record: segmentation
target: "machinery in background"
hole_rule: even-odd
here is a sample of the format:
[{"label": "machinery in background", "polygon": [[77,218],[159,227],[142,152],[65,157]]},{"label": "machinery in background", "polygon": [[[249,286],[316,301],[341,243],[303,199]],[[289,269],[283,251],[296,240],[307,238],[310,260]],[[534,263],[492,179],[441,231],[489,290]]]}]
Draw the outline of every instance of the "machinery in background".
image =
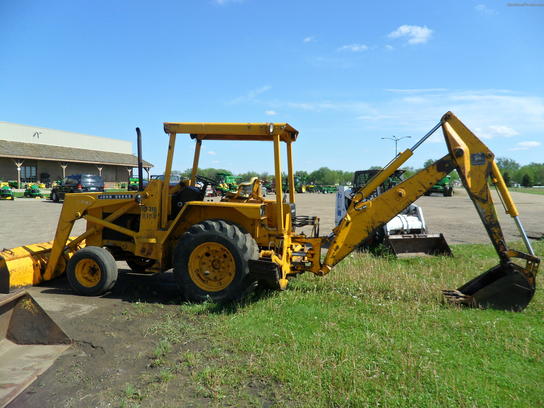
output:
[{"label": "machinery in background", "polygon": [[9,184],[5,183],[1,183],[0,186],[0,200],[15,200],[15,196],[13,191]]},{"label": "machinery in background", "polygon": [[226,173],[217,173],[216,178],[215,188],[221,195],[225,195],[228,193],[236,193],[238,190],[238,181],[237,177],[233,176],[232,174]]},{"label": "machinery in background", "polygon": [[[383,246],[396,256],[439,255],[452,256],[451,250],[442,233],[429,235],[421,207],[412,203],[388,222],[378,227],[359,245],[363,248],[373,250]],[[342,186],[337,187],[335,210],[335,225],[339,225],[349,209],[354,195],[366,186],[381,170],[375,169],[355,171],[353,180],[352,187]],[[369,198],[375,198],[403,181],[404,170],[397,170],[380,185],[370,193]]]},{"label": "machinery in background", "polygon": [[44,197],[44,196],[40,189],[39,185],[35,184],[27,184],[24,193],[24,197],[31,198],[40,199]]},{"label": "machinery in background", "polygon": [[437,193],[441,194],[445,197],[449,197],[453,196],[453,183],[450,175],[448,175],[440,180],[427,191],[424,195],[429,196],[433,193]]},{"label": "machinery in background", "polygon": [[137,177],[130,177],[129,180],[127,188],[130,191],[136,191],[138,190],[139,182],[139,178]]}]

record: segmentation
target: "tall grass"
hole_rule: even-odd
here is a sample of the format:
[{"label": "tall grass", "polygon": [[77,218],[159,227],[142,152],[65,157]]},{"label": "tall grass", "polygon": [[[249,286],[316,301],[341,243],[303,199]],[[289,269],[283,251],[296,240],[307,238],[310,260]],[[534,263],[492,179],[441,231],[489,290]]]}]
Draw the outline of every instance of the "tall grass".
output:
[{"label": "tall grass", "polygon": [[[200,389],[208,390],[207,397],[218,406],[363,407],[367,406],[406,407],[458,406],[463,407],[511,407],[544,406],[541,382],[544,378],[544,326],[542,319],[544,300],[539,289],[529,307],[522,313],[470,309],[443,304],[440,289],[457,287],[497,263],[493,248],[482,245],[454,246],[454,258],[443,257],[403,259],[379,258],[366,254],[352,254],[326,277],[318,278],[307,274],[292,280],[287,291],[261,294],[242,304],[224,308],[211,304],[181,306],[175,318],[195,321],[193,329],[211,345],[192,354],[194,378]],[[177,336],[171,326],[159,323],[156,331],[171,334],[175,344]],[[541,256],[544,248],[540,242],[536,247]]]}]

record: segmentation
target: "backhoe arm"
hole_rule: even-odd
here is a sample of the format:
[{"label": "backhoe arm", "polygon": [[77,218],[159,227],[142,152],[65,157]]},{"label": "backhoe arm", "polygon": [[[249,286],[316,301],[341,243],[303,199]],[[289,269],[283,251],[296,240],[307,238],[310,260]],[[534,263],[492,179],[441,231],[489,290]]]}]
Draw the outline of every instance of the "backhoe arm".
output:
[{"label": "backhoe arm", "polygon": [[[353,251],[358,245],[372,234],[375,229],[385,224],[408,206],[454,169],[454,162],[449,154],[440,160],[401,183],[372,199],[364,200],[365,194],[359,193],[355,194],[345,216],[340,223],[334,230],[334,237],[329,245],[329,249],[323,262],[322,273],[326,274],[330,269]],[[390,168],[395,170],[399,167],[393,163],[382,171],[387,173]],[[373,191],[364,187],[363,192],[368,189],[368,195]]]},{"label": "backhoe arm", "polygon": [[[355,194],[344,218],[334,230],[327,254],[321,266],[320,274],[325,275],[335,265],[350,253],[377,228],[383,225],[422,195],[447,174],[456,169],[487,231],[493,245],[500,259],[500,264],[455,290],[443,292],[449,299],[457,302],[474,306],[489,307],[510,310],[521,310],[530,302],[535,290],[535,278],[540,260],[536,257],[519,219],[519,214],[495,162],[493,153],[452,113],[448,112],[442,118],[439,124],[413,147],[400,154],[361,190]],[[397,169],[412,155],[414,150],[439,127],[442,127],[449,154],[398,185],[373,199],[366,199],[377,186]],[[508,249],[495,209],[488,184],[490,179],[497,187],[497,191],[505,207],[506,212],[514,218],[529,254]],[[512,262],[512,258],[525,259],[526,265],[522,267]]]}]

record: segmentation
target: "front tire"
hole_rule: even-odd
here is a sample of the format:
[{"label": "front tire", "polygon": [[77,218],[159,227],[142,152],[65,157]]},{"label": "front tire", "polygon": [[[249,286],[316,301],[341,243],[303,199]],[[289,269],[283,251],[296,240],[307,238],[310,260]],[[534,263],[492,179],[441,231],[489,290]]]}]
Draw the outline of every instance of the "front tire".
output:
[{"label": "front tire", "polygon": [[118,269],[115,259],[109,251],[100,247],[90,246],[79,250],[70,258],[67,268],[67,275],[68,281],[73,290],[79,294],[87,296],[98,296],[108,291],[115,285],[118,274]]},{"label": "front tire", "polygon": [[174,275],[181,291],[187,300],[194,302],[202,302],[208,300],[219,303],[240,300],[254,288],[255,284],[249,277],[249,270],[248,261],[259,257],[258,245],[251,235],[242,231],[238,226],[223,220],[207,220],[192,226],[181,238],[176,247],[174,257]]},{"label": "front tire", "polygon": [[59,201],[59,197],[57,193],[56,192],[52,192],[51,195],[51,200],[54,202],[58,203]]}]

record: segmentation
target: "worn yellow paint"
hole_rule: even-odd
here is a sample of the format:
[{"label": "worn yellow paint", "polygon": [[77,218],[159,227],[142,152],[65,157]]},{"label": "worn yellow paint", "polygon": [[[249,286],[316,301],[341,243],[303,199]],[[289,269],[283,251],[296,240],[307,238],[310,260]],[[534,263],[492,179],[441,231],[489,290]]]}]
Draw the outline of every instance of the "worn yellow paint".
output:
[{"label": "worn yellow paint", "polygon": [[285,142],[290,141],[296,141],[299,132],[287,123],[174,123],[168,122],[163,124],[165,133],[188,134],[199,140],[224,140],[255,141],[273,141],[273,136],[278,135],[281,141]]},{"label": "worn yellow paint", "polygon": [[88,288],[92,288],[96,287],[99,283],[102,276],[102,272],[98,264],[92,259],[86,258],[88,259],[82,259],[76,263],[75,268],[75,277],[79,283],[83,286]]},{"label": "worn yellow paint", "polygon": [[192,252],[189,258],[188,267],[189,276],[195,285],[204,290],[210,292],[217,292],[226,289],[236,277],[236,264],[234,258],[229,250],[222,244],[215,242],[205,242],[196,247]]},{"label": "worn yellow paint", "polygon": [[[28,245],[5,250],[0,252],[0,280],[2,287],[2,291],[7,291],[15,288],[36,285],[45,280],[44,275],[45,270],[50,257],[51,250],[54,241]],[[62,262],[63,266],[69,258],[74,254],[76,250],[84,246],[81,242],[69,249],[63,251]]]}]

